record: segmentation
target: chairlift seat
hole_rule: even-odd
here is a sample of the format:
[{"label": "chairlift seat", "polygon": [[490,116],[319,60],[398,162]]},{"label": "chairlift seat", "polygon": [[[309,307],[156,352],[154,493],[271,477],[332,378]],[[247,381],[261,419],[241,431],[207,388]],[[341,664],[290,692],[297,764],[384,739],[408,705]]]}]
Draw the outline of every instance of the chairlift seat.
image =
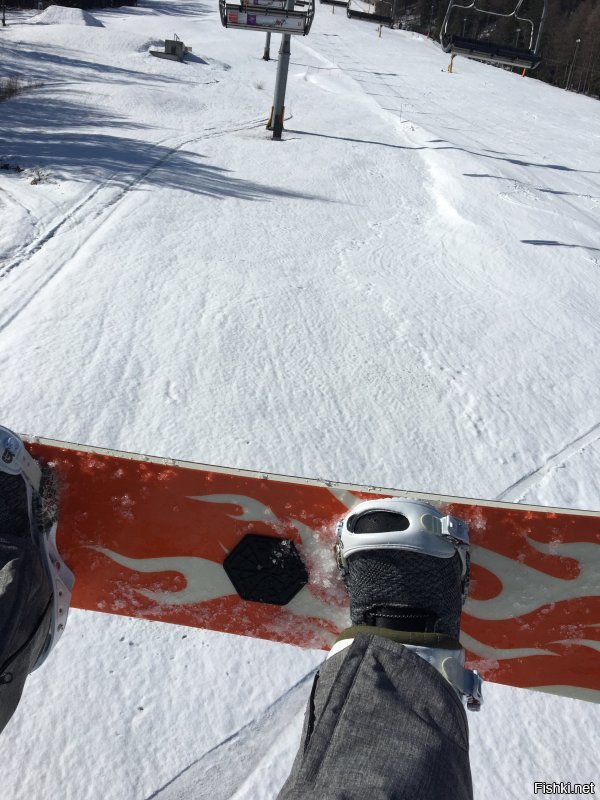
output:
[{"label": "chairlift seat", "polygon": [[307,35],[311,27],[314,16],[314,0],[307,0],[297,4],[303,6],[303,10],[287,9],[285,0],[241,0],[241,3],[231,3],[226,0],[219,0],[219,6],[222,24],[227,27],[258,31]]},{"label": "chairlift seat", "polygon": [[541,60],[541,56],[527,49],[519,48],[453,35],[445,50],[452,53],[466,56],[475,59],[531,69],[537,67]]},{"label": "chairlift seat", "polygon": [[365,20],[378,23],[389,24],[393,23],[393,17],[390,15],[386,15],[371,13],[366,11],[358,10],[352,7],[352,2],[350,0],[347,4],[347,17]]}]

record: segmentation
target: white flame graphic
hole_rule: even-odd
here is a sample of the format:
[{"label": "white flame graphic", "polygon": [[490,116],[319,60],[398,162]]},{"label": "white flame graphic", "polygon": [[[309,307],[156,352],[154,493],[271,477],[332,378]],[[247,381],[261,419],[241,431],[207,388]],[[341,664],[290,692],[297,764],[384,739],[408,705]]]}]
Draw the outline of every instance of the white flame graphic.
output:
[{"label": "white flame graphic", "polygon": [[[483,601],[468,598],[464,611],[477,618],[484,620],[504,620],[528,614],[545,605],[580,597],[598,595],[600,567],[600,547],[592,543],[560,543],[544,544],[528,538],[528,543],[541,552],[553,555],[570,557],[578,562],[580,569],[579,575],[571,579],[556,578],[520,562],[479,546],[472,546],[472,561],[493,573],[501,581],[502,590],[496,597]],[[464,647],[479,657],[495,661],[538,655],[557,655],[554,651],[538,648],[495,648],[481,643],[463,631],[460,638]],[[597,641],[586,639],[573,640],[558,640],[555,644],[571,644],[600,649],[600,645]],[[593,624],[585,627],[595,628],[599,627]]]},{"label": "white flame graphic", "polygon": [[491,661],[499,661],[508,659],[521,658],[536,655],[547,655],[552,656],[557,654],[553,652],[539,648],[496,648],[483,644],[467,634],[463,631],[460,632],[460,642],[465,648],[479,657]]},{"label": "white flame graphic", "polygon": [[241,507],[242,513],[227,514],[230,518],[239,520],[261,522],[277,526],[281,526],[281,521],[268,506],[252,498],[243,495],[227,494],[214,494],[216,495],[192,496],[188,497],[188,499],[204,502],[223,504],[231,504]]},{"label": "white flame graphic", "polygon": [[[139,594],[161,605],[174,606],[200,603],[235,594],[236,591],[221,564],[207,559],[189,556],[142,558],[131,558],[106,548],[95,546],[90,548],[101,553],[122,566],[139,572],[148,573],[171,571],[182,575],[186,584],[180,591],[153,591],[146,589],[135,589]],[[348,624],[347,611],[320,600],[305,586],[285,607],[286,611],[299,616],[314,617],[329,621],[338,628]],[[278,528],[282,528],[282,522],[269,507],[247,496],[222,494],[191,497],[189,499],[205,502],[236,505],[242,509],[240,513],[227,514],[232,518],[247,521],[265,522]],[[291,520],[299,532],[308,558],[318,563],[318,544],[315,533],[311,529],[299,522]],[[333,641],[334,635],[320,631]]]},{"label": "white flame graphic", "polygon": [[558,543],[547,545],[528,539],[529,543],[538,550],[555,555],[567,556],[576,560],[580,567],[580,575],[571,579],[558,578],[485,548],[478,546],[472,546],[472,562],[488,570],[498,577],[502,584],[502,591],[496,597],[483,601],[469,598],[465,606],[466,612],[480,619],[491,620],[500,620],[525,615],[545,605],[579,597],[598,595],[600,586],[598,579],[600,572],[600,547],[592,543]]},{"label": "white flame graphic", "polygon": [[206,559],[189,556],[142,558],[130,558],[103,547],[95,546],[91,548],[110,558],[115,562],[132,570],[145,573],[176,572],[182,575],[187,583],[184,589],[174,592],[165,591],[155,592],[145,589],[135,589],[138,593],[162,605],[172,606],[199,603],[237,593],[222,566],[222,565]]}]

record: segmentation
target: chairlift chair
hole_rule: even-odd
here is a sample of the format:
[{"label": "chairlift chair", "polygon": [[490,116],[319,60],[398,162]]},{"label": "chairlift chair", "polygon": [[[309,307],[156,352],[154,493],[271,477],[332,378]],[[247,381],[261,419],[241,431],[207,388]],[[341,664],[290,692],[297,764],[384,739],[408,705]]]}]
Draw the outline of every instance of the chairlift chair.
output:
[{"label": "chairlift chair", "polygon": [[312,25],[315,11],[315,0],[295,0],[294,10],[288,9],[286,0],[241,0],[232,3],[227,0],[219,0],[219,8],[221,20],[224,27],[289,34],[296,34],[307,35]]},{"label": "chairlift chair", "polygon": [[[385,24],[393,24],[393,4],[391,0],[387,2],[384,0],[378,5],[386,7],[389,9],[389,13],[383,14],[372,13],[364,10],[351,0],[348,0],[347,5],[347,14],[348,18],[355,18]],[[374,1],[372,5],[376,5]]]},{"label": "chairlift chair", "polygon": [[[547,0],[542,0],[543,4],[541,13],[538,21],[519,16],[524,0],[518,0],[513,10],[508,13],[498,12],[479,7],[476,0],[466,5],[450,0],[442,25],[440,35],[440,40],[443,50],[453,55],[462,55],[476,60],[529,69],[534,69],[542,61],[539,52],[542,31],[546,16],[547,6]],[[522,48],[503,43],[476,39],[450,33],[450,20],[453,10],[474,11],[474,12],[490,16],[505,18],[513,18],[524,26],[528,26],[529,32],[528,47]]]}]

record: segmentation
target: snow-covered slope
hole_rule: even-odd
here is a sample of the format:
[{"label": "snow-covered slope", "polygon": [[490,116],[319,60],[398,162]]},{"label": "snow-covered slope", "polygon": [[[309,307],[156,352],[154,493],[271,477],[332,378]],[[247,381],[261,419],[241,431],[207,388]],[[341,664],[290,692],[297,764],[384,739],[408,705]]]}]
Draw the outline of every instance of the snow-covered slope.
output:
[{"label": "snow-covered slope", "polygon": [[32,15],[27,21],[31,24],[50,24],[90,26],[102,27],[102,23],[98,20],[89,12],[83,9],[66,7],[57,5],[51,5],[39,13]]},{"label": "snow-covered slope", "polygon": [[[24,173],[0,172],[0,364],[5,378],[0,403],[1,422],[23,432],[218,464],[447,493],[598,508],[600,489],[600,389],[598,299],[600,284],[600,105],[595,102],[501,70],[458,59],[452,75],[438,46],[418,35],[375,28],[322,5],[307,39],[293,39],[284,142],[273,143],[263,127],[271,105],[276,63],[262,61],[262,35],[221,29],[215,4],[160,1],[93,14],[104,26],[77,25],[55,8],[52,25],[28,25],[23,14],[3,31],[2,70],[43,84],[2,106],[0,161],[24,167]],[[274,798],[290,767],[311,674],[324,654],[154,623],[73,611],[67,634],[49,663],[30,679],[22,705],[3,736],[2,800],[30,797],[117,800],[140,798]],[[488,685],[484,712],[471,718],[472,760],[477,797],[533,797],[533,780],[597,780],[598,710],[594,705]],[[150,54],[175,32],[194,50],[184,64],[151,58]]]}]

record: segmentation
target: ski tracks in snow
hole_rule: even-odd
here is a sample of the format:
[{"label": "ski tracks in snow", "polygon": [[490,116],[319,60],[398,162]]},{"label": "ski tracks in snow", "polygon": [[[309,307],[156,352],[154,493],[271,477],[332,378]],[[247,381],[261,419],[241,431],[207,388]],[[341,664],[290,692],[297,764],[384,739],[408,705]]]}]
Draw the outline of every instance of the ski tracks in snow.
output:
[{"label": "ski tracks in snow", "polygon": [[597,423],[588,431],[574,439],[550,457],[539,467],[532,470],[509,486],[495,497],[496,501],[517,502],[524,497],[526,493],[537,485],[547,476],[555,470],[560,468],[570,459],[600,439],[600,423]]},{"label": "ski tracks in snow", "polygon": [[[9,261],[0,267],[0,280],[7,278],[10,273],[26,264],[60,233],[69,233],[82,230],[82,236],[74,236],[65,251],[57,256],[54,265],[47,266],[39,280],[33,281],[28,276],[27,287],[0,315],[0,333],[17,318],[20,314],[71,261],[84,244],[88,242],[111,217],[120,203],[143,181],[153,172],[184,147],[192,143],[262,126],[265,120],[261,117],[221,129],[207,128],[199,135],[180,137],[174,141],[172,136],[154,143],[149,147],[167,147],[167,151],[139,173],[132,176],[113,192],[109,198],[103,201],[100,197],[103,190],[109,189],[116,174],[96,186],[64,213],[46,230],[25,246]],[[83,226],[88,227],[83,233]]]},{"label": "ski tracks in snow", "polygon": [[[426,382],[434,393],[442,384],[449,398],[450,424],[457,426],[457,435],[462,435],[464,422],[475,440],[491,435],[479,408],[478,398],[471,391],[461,362],[453,366],[432,328],[407,331],[407,317],[402,314],[405,298],[411,297],[413,317],[426,320],[435,317],[451,319],[453,313],[462,316],[469,307],[472,314],[478,314],[477,299],[472,297],[474,270],[469,270],[462,279],[460,270],[455,269],[451,254],[456,251],[457,241],[469,224],[445,198],[430,164],[426,146],[408,133],[415,130],[405,113],[417,113],[408,87],[391,83],[392,74],[378,71],[372,65],[359,62],[338,37],[326,37],[324,55],[302,43],[304,48],[359,87],[368,105],[394,132],[390,142],[381,146],[397,148],[393,161],[401,160],[402,189],[395,203],[387,209],[383,217],[373,220],[373,212],[369,207],[362,228],[370,229],[361,236],[336,242],[332,249],[337,253],[339,264],[336,268],[345,284],[349,285],[363,301],[367,300],[378,309],[379,323],[371,322],[372,330],[379,324],[381,341],[386,339],[386,330],[392,330],[401,357],[397,367],[401,370],[405,406],[410,405],[411,385],[416,382],[414,377],[405,378],[420,373],[419,382]],[[402,287],[399,297],[393,289],[399,280]],[[367,175],[367,179],[383,180],[383,175]],[[430,291],[430,284],[438,284],[439,292]],[[344,185],[337,185],[337,191],[344,194]],[[346,203],[350,205],[353,198],[345,194]]]}]

